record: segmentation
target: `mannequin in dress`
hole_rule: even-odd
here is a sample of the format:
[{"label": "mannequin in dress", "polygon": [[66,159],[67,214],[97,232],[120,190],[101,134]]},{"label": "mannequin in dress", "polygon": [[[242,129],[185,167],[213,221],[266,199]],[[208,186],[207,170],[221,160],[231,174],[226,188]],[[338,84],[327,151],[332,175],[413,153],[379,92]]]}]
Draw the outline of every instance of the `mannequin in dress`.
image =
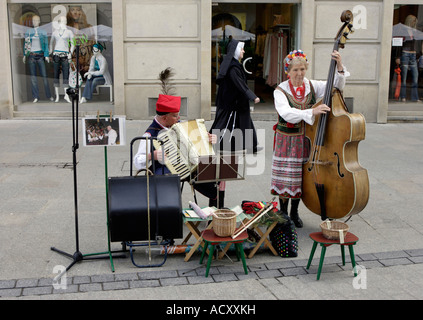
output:
[{"label": "mannequin in dress", "polygon": [[44,88],[46,97],[52,101],[55,101],[51,94],[46,72],[45,62],[49,63],[48,37],[46,32],[40,28],[40,18],[37,14],[32,17],[33,28],[28,29],[25,34],[25,41],[23,63],[28,61],[31,78],[31,84],[33,100],[34,104],[40,99],[37,81],[37,66],[40,74],[43,79]]},{"label": "mannequin in dress", "polygon": [[108,66],[106,58],[102,54],[103,46],[97,42],[93,47],[93,55],[91,58],[89,71],[84,75],[87,79],[80,103],[84,103],[92,99],[92,94],[98,85],[107,84],[112,84],[111,76],[108,70]]},{"label": "mannequin in dress", "polygon": [[70,61],[75,47],[74,44],[74,35],[72,31],[68,29],[66,25],[67,21],[66,16],[61,16],[58,21],[58,28],[53,32],[50,43],[50,53],[53,57],[54,71],[54,84],[56,97],[55,102],[59,102],[59,89],[60,85],[59,81],[60,73],[60,66],[63,77],[64,92],[65,96],[64,97],[67,102],[71,102],[66,92],[69,86],[68,84],[69,80],[69,59]]}]

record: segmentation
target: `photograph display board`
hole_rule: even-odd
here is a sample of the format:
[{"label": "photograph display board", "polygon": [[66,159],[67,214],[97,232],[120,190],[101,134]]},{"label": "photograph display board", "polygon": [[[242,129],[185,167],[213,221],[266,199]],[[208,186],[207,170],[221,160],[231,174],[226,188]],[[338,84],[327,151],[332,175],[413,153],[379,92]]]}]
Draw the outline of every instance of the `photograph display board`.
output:
[{"label": "photograph display board", "polygon": [[82,123],[83,143],[84,146],[122,146],[126,144],[125,124],[126,116],[119,116],[101,115],[97,116],[93,115],[94,116],[87,116],[82,119]]}]

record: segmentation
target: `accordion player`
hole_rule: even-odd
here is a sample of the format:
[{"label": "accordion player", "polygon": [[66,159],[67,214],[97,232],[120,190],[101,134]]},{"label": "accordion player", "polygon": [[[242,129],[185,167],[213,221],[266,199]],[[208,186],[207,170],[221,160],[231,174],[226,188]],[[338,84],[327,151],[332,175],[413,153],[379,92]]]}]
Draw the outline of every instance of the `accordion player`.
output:
[{"label": "accordion player", "polygon": [[[179,175],[182,181],[187,178],[196,170],[200,157],[214,155],[214,151],[212,145],[210,136],[207,130],[203,119],[199,119],[175,123],[169,128],[164,127],[155,119],[152,125],[147,130],[145,135],[159,138],[152,140],[155,151],[154,157],[156,162],[155,165],[157,174],[170,173]],[[145,169],[147,160],[151,160],[151,156],[146,152],[150,150],[150,145],[146,146],[146,141],[141,141],[138,151],[134,158],[134,164],[137,169]],[[165,155],[164,160],[161,151],[163,147]]]}]

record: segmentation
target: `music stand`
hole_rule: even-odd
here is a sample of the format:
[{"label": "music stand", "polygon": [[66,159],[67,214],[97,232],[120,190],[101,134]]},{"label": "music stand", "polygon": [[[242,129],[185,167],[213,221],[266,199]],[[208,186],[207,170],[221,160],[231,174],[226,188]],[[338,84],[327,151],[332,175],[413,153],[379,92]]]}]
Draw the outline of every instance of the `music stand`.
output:
[{"label": "music stand", "polygon": [[[66,93],[72,98],[72,121],[73,143],[72,147],[73,159],[73,171],[74,193],[74,211],[75,233],[75,252],[71,254],[51,246],[51,250],[63,255],[73,260],[68,267],[55,278],[55,280],[59,280],[71,267],[77,263],[85,260],[102,259],[110,258],[112,265],[112,272],[114,272],[114,268],[112,260],[112,253],[109,246],[109,251],[96,253],[82,254],[79,247],[79,235],[78,214],[77,169],[77,161],[76,154],[79,147],[78,138],[78,117],[79,109],[78,111],[79,89],[79,77],[77,76],[76,88],[68,88]],[[79,44],[76,47],[76,70],[79,74]],[[102,257],[103,254],[107,254],[107,256]],[[106,171],[107,169],[107,160],[106,161]],[[106,153],[105,156],[107,158]]]},{"label": "music stand", "polygon": [[[244,180],[245,178],[245,150],[239,150],[241,151],[225,152],[222,153],[218,152],[214,155],[200,156],[198,160],[197,171],[194,179],[189,180],[191,185],[196,184],[214,182],[216,183],[217,193],[217,203],[219,203],[219,181]],[[239,162],[239,156],[242,156],[242,162]]]}]

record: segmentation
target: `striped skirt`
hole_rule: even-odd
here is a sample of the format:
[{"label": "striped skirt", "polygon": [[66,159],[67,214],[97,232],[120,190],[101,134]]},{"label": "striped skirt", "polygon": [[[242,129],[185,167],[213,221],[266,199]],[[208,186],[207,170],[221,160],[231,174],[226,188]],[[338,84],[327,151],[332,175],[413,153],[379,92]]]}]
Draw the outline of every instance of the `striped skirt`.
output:
[{"label": "striped skirt", "polygon": [[271,185],[271,194],[278,195],[285,198],[300,198],[302,193],[302,164],[308,160],[310,150],[309,143],[305,143],[304,135],[295,136],[283,135],[276,131],[275,142],[275,147],[272,162]]}]

